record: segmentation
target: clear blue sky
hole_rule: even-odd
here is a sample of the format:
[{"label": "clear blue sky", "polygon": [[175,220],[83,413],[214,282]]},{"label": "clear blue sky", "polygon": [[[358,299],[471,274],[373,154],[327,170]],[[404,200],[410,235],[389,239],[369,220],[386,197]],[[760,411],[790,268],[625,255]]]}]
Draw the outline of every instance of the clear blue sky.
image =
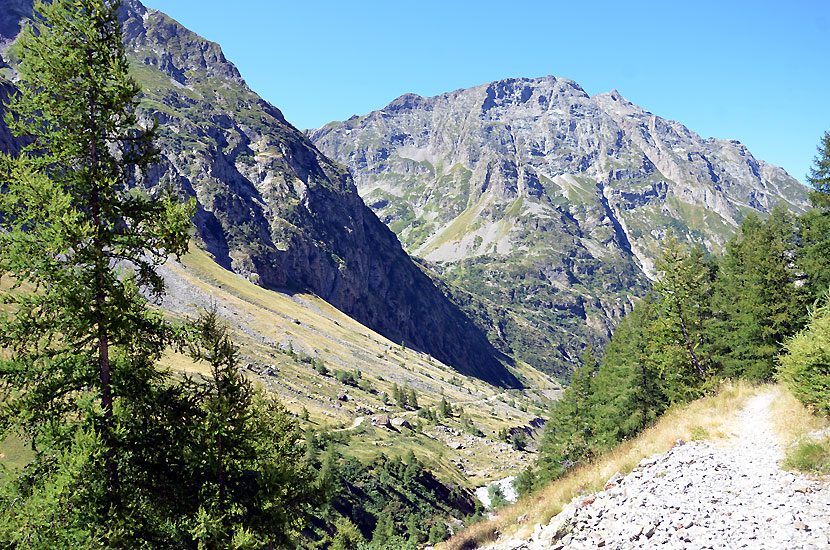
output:
[{"label": "clear blue sky", "polygon": [[287,119],[298,128],[310,128],[378,109],[405,92],[429,96],[509,77],[535,77],[551,75],[573,79],[591,95],[616,89],[626,98],[661,117],[678,120],[703,137],[741,140],[756,157],[783,167],[803,183],[822,133],[830,128],[830,4],[827,0],[725,0],[629,2],[539,0],[506,2],[455,0],[384,1],[278,0],[145,0],[146,5],[164,12],[207,39],[220,43],[228,59],[235,63],[252,89],[282,110]]}]

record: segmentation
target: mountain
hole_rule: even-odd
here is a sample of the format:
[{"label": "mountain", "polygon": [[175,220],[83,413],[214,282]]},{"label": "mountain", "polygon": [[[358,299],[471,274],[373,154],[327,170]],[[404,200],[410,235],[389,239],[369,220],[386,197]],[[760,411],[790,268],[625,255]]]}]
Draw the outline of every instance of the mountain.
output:
[{"label": "mountain", "polygon": [[[220,265],[266,288],[308,289],[350,316],[392,340],[423,351],[467,374],[504,386],[519,385],[481,331],[434,284],[404,252],[394,234],[363,204],[347,171],[321,154],[302,133],[289,124],[279,110],[250,90],[234,65],[226,60],[219,45],[207,41],[156,10],[148,9],[136,0],[126,0],[121,4],[125,43],[133,75],[144,88],[139,113],[144,120],[158,119],[161,161],[149,175],[153,185],[172,185],[183,194],[197,197],[196,227],[198,240]],[[0,14],[0,45],[5,45],[2,76],[14,80],[15,47],[9,47],[20,28],[21,17],[32,13],[32,0],[13,0]],[[0,130],[0,144],[6,142],[7,132]]]},{"label": "mountain", "polygon": [[586,341],[600,347],[635,298],[645,293],[664,239],[671,232],[684,241],[699,243],[717,254],[749,211],[765,213],[781,201],[797,212],[807,208],[806,189],[783,170],[756,159],[738,141],[702,139],[678,122],[662,119],[624,99],[617,91],[590,97],[576,82],[551,76],[535,79],[510,79],[428,98],[406,93],[381,110],[306,132],[321,151],[350,168],[362,198],[397,235],[407,250],[439,272],[453,294],[501,350],[554,373],[565,374]]}]

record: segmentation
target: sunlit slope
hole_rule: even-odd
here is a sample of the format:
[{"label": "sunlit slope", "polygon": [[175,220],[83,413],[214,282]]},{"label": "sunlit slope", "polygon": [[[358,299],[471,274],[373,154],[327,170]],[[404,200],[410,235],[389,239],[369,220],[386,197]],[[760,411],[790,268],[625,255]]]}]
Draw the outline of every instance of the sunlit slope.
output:
[{"label": "sunlit slope", "polygon": [[[258,286],[218,266],[205,252],[193,246],[180,263],[170,261],[163,269],[169,292],[160,306],[176,319],[192,318],[214,303],[221,318],[231,326],[240,349],[240,362],[246,375],[280,398],[289,410],[301,417],[304,408],[309,414],[309,423],[316,428],[344,429],[354,433],[349,443],[350,453],[367,458],[379,452],[377,447],[391,447],[383,452],[404,455],[409,449],[428,460],[440,473],[468,484],[517,472],[531,459],[531,455],[513,450],[508,444],[494,441],[500,429],[528,426],[555,396],[558,386],[549,377],[521,362],[513,372],[527,386],[527,390],[503,390],[474,378],[465,377],[430,356],[384,338],[312,294],[274,292]],[[443,398],[457,410],[452,418],[441,420],[440,426],[418,416],[417,411],[396,406],[393,386],[415,390],[419,407],[436,409]],[[183,372],[200,372],[204,369],[183,355],[171,353],[165,358],[164,367]],[[406,420],[415,427],[421,420],[422,430],[404,428],[391,430],[372,426],[372,418],[379,415]],[[470,432],[471,425],[479,429],[483,437],[474,437]],[[493,453],[493,445],[501,445],[499,453]],[[462,448],[451,448],[462,441]]]}]

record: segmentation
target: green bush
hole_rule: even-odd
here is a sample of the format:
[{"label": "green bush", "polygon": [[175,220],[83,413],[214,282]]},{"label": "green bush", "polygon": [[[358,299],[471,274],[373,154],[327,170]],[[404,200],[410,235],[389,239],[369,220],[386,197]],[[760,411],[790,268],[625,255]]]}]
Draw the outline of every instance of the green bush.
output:
[{"label": "green bush", "polygon": [[356,550],[365,540],[357,527],[353,522],[346,518],[340,518],[336,524],[336,532],[331,547],[332,550]]},{"label": "green bush", "polygon": [[780,363],[779,378],[787,384],[794,395],[806,405],[825,415],[830,415],[830,293],[827,293],[822,304],[811,312],[809,325],[786,344],[786,352],[782,357]]},{"label": "green bush", "polygon": [[709,431],[705,428],[700,426],[693,426],[691,430],[690,436],[691,440],[695,441],[707,439],[710,435]]},{"label": "green bush", "polygon": [[329,371],[325,364],[322,360],[316,360],[314,364],[314,368],[319,374],[323,376],[327,376],[329,373]]},{"label": "green bush", "polygon": [[525,449],[527,445],[527,441],[526,434],[522,431],[516,431],[511,436],[511,442],[513,449],[521,451]]},{"label": "green bush", "polygon": [[505,496],[499,485],[493,484],[488,487],[488,495],[490,499],[490,510],[498,510],[504,507],[507,503]]},{"label": "green bush", "polygon": [[449,534],[448,529],[446,525],[443,521],[439,521],[432,525],[429,531],[428,542],[433,545],[442,542],[448,538]]},{"label": "green bush", "polygon": [[334,375],[337,380],[342,383],[349,386],[358,387],[358,382],[353,373],[351,372],[336,369],[334,371]]}]

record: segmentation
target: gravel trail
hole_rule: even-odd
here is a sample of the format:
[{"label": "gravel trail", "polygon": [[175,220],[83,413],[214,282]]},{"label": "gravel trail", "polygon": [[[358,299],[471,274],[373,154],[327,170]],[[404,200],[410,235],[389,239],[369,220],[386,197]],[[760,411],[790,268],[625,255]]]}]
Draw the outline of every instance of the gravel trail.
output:
[{"label": "gravel trail", "polygon": [[784,454],[769,424],[769,406],[773,398],[772,393],[763,393],[750,399],[740,415],[738,435],[725,445],[696,442],[678,445],[668,452],[645,459],[628,476],[611,478],[601,493],[576,498],[546,526],[538,526],[530,540],[508,540],[489,547],[494,550],[632,549],[637,548],[686,549],[761,549],[765,550],[830,549],[830,484],[781,470],[778,464]]}]

